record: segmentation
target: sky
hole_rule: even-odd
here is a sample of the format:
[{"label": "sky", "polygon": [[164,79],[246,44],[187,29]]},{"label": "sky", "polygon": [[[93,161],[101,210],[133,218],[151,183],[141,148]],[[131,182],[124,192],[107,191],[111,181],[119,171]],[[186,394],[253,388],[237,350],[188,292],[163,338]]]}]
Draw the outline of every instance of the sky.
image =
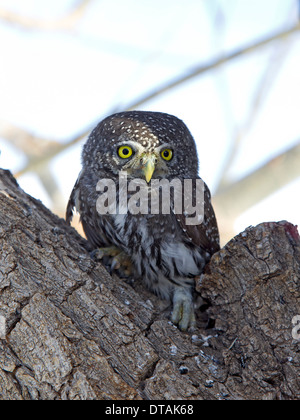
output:
[{"label": "sky", "polygon": [[[114,110],[124,108],[148,92],[201,63],[206,63],[215,58],[295,25],[298,17],[298,5],[296,0],[133,0],[95,0],[90,3],[78,24],[71,30],[47,30],[25,29],[0,19],[0,121],[7,121],[38,136],[65,142],[81,131],[91,127]],[[226,157],[237,131],[242,134],[240,147],[228,174],[233,181],[241,178],[273,157],[300,141],[300,34],[296,35],[283,42],[276,43],[189,81],[144,104],[140,109],[165,112],[176,115],[186,123],[196,140],[200,162],[200,175],[214,192],[218,184]],[[300,178],[250,209],[238,218],[235,225],[236,232],[264,221],[286,219],[300,226]],[[10,10],[20,15],[49,21],[61,17],[79,2],[74,0],[0,0],[0,10]],[[80,170],[81,143],[58,156],[51,163],[51,171],[58,183],[66,202]],[[0,137],[0,166],[16,172],[26,164],[26,157]],[[17,179],[22,188],[49,206],[51,202],[36,176],[29,173]],[[250,125],[249,116],[256,97],[262,98]]]}]

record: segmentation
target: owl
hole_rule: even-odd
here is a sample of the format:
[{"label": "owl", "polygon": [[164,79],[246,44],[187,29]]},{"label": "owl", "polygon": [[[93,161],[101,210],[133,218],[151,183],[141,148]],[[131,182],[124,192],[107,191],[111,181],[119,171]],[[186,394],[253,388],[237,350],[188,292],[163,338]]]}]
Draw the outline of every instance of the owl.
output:
[{"label": "owl", "polygon": [[[213,254],[219,250],[219,234],[209,189],[198,175],[198,160],[195,142],[190,132],[184,123],[176,117],[165,113],[140,111],[131,111],[114,114],[101,121],[91,133],[83,148],[82,157],[82,168],[67,205],[66,219],[69,224],[75,207],[80,216],[82,225],[88,241],[99,257],[109,259],[111,267],[143,281],[146,286],[160,297],[173,302],[172,321],[183,331],[194,328],[196,322],[193,303],[195,277],[200,275]],[[180,194],[184,195],[184,189],[175,194],[175,188],[169,188],[170,197],[164,197],[161,188],[157,188],[160,182],[174,183],[176,179],[176,185],[192,185],[189,193],[193,201],[196,191],[195,182],[201,181],[203,186],[203,213],[198,223],[188,223],[187,214],[182,205],[182,211],[174,210]],[[154,208],[150,199],[156,196],[158,205]],[[135,194],[138,198],[131,210],[128,204],[133,201]],[[106,200],[107,208],[99,211],[99,199],[104,206]],[[112,190],[107,194],[109,186]]]}]

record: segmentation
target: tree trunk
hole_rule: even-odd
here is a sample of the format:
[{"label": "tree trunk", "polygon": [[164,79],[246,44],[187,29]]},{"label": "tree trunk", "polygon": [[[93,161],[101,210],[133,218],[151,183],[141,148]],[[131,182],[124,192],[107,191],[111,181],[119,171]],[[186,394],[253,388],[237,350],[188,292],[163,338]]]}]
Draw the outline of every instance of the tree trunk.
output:
[{"label": "tree trunk", "polygon": [[61,219],[57,218],[38,201],[25,194],[8,171],[0,170],[0,399],[300,399],[299,361],[300,341],[300,304],[300,240],[296,227],[286,222],[262,224],[255,228],[249,228],[231,241],[213,257],[205,272],[197,281],[196,287],[203,297],[198,313],[198,328],[191,334],[181,332],[169,322],[170,307],[147,290],[138,281],[130,285],[115,276],[111,277],[101,265],[90,258],[84,240]]}]

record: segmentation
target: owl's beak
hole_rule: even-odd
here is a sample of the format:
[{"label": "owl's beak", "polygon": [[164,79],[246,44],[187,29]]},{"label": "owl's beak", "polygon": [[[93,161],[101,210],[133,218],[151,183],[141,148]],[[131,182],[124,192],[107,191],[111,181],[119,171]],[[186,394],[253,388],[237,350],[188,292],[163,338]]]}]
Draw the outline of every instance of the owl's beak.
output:
[{"label": "owl's beak", "polygon": [[155,155],[151,155],[146,158],[142,169],[144,173],[147,183],[149,183],[153,175],[155,168],[156,159]]}]

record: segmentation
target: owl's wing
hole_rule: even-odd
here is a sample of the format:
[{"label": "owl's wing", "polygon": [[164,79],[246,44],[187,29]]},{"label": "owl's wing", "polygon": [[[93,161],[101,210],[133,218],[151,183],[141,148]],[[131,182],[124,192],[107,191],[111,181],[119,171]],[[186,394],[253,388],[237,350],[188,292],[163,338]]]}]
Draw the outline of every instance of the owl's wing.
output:
[{"label": "owl's wing", "polygon": [[74,186],[69,199],[66,210],[66,221],[69,225],[71,223],[73,216],[73,209],[76,208],[76,202],[78,199],[79,192],[79,188],[80,174]]},{"label": "owl's wing", "polygon": [[183,231],[186,233],[187,237],[191,239],[194,244],[208,252],[211,255],[218,251],[220,249],[219,238],[219,233],[216,218],[211,202],[211,195],[207,185],[203,182],[204,188],[204,219],[202,223],[198,225],[190,225],[186,224],[186,214],[176,214],[177,221],[178,221]]},{"label": "owl's wing", "polygon": [[73,216],[73,210],[75,209],[79,212],[83,230],[87,238],[93,249],[98,248],[96,247],[106,246],[108,242],[104,232],[99,222],[99,216],[96,211],[96,205],[89,205],[87,200],[83,197],[86,197],[85,190],[82,184],[81,179],[83,175],[83,170],[79,175],[77,180],[74,186],[69,199],[66,210],[66,221],[69,225],[71,223]]}]

